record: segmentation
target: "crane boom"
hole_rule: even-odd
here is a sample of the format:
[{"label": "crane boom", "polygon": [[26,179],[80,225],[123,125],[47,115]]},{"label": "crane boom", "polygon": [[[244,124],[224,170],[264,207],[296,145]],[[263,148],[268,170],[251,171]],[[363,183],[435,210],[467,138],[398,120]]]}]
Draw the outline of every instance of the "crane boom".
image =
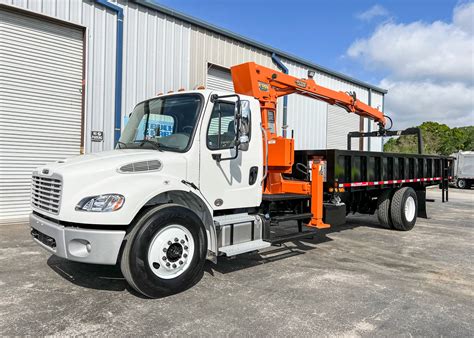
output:
[{"label": "crane boom", "polygon": [[[316,84],[313,79],[302,79],[262,66],[258,65],[253,62],[250,62],[231,67],[232,77],[235,91],[240,94],[252,96],[259,100],[263,109],[270,109],[273,113],[276,108],[277,98],[294,93],[326,102],[332,105],[336,105],[341,107],[350,113],[354,113],[364,117],[370,118],[378,122],[381,126],[385,126],[385,118],[382,112],[362,102],[356,98],[355,94],[337,91]],[[264,125],[268,126],[268,119],[264,116]]]}]

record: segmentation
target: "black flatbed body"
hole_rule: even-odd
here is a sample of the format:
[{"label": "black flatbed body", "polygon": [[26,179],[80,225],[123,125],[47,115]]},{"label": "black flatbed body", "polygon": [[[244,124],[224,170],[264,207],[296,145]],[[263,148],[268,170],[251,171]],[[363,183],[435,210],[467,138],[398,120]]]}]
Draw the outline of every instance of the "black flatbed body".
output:
[{"label": "black flatbed body", "polygon": [[293,169],[294,177],[305,178],[296,168],[296,164],[301,163],[307,166],[311,160],[318,158],[326,161],[325,191],[330,187],[337,188],[343,187],[347,190],[354,191],[388,188],[403,185],[415,185],[424,187],[441,183],[443,179],[447,179],[451,175],[453,157],[446,156],[393,153],[329,149],[323,150],[301,150],[295,151],[295,165]]}]

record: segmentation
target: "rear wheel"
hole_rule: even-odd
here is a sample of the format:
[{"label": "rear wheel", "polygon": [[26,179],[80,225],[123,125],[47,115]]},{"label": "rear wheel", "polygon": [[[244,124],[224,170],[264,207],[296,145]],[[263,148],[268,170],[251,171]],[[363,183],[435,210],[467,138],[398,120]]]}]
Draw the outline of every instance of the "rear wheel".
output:
[{"label": "rear wheel", "polygon": [[466,181],[463,179],[458,179],[456,184],[459,189],[466,189],[467,185]]},{"label": "rear wheel", "polygon": [[195,284],[202,275],[207,249],[207,239],[204,227],[200,219],[190,209],[177,205],[162,205],[150,210],[137,220],[132,230],[126,237],[127,241],[122,255],[121,270],[128,283],[138,292],[150,298],[156,298],[179,292]]},{"label": "rear wheel", "polygon": [[381,226],[388,229],[392,229],[393,227],[390,212],[391,193],[392,193],[391,189],[390,189],[383,191],[381,195],[378,197],[377,202],[377,215],[379,222]]},{"label": "rear wheel", "polygon": [[416,222],[417,216],[418,204],[416,192],[412,188],[408,187],[404,187],[395,191],[391,203],[390,211],[393,227],[398,230],[405,231],[411,230],[414,226]]}]

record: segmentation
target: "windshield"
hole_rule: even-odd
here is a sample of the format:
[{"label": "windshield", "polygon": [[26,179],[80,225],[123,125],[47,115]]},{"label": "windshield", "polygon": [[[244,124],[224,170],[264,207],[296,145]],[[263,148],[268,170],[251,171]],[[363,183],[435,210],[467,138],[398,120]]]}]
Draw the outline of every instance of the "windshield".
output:
[{"label": "windshield", "polygon": [[197,121],[202,101],[201,95],[196,94],[182,94],[152,99],[138,104],[133,111],[117,145],[117,148],[140,148],[164,150],[177,151],[185,151],[189,147],[191,140]]}]

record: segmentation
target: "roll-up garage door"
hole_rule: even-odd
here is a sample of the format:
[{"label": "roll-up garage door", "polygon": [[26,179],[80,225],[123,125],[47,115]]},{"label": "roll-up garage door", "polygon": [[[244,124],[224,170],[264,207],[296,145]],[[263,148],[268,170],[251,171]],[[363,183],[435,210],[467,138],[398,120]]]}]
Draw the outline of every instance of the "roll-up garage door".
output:
[{"label": "roll-up garage door", "polygon": [[[355,131],[359,131],[359,121],[360,119],[358,115],[351,113],[349,113],[345,110],[337,106],[333,105],[328,105],[328,113],[327,144],[327,149],[347,149],[347,133]],[[359,143],[358,143],[357,139],[352,139],[352,150],[358,150]]]},{"label": "roll-up garage door", "polygon": [[233,92],[234,90],[231,74],[229,69],[213,65],[209,65],[208,69],[206,85],[207,89],[215,90],[219,90]]},{"label": "roll-up garage door", "polygon": [[82,113],[83,45],[83,30],[79,27],[73,27],[3,8],[0,8],[0,223],[24,221],[30,210],[30,187],[32,170],[40,165],[69,157],[80,153]]}]

